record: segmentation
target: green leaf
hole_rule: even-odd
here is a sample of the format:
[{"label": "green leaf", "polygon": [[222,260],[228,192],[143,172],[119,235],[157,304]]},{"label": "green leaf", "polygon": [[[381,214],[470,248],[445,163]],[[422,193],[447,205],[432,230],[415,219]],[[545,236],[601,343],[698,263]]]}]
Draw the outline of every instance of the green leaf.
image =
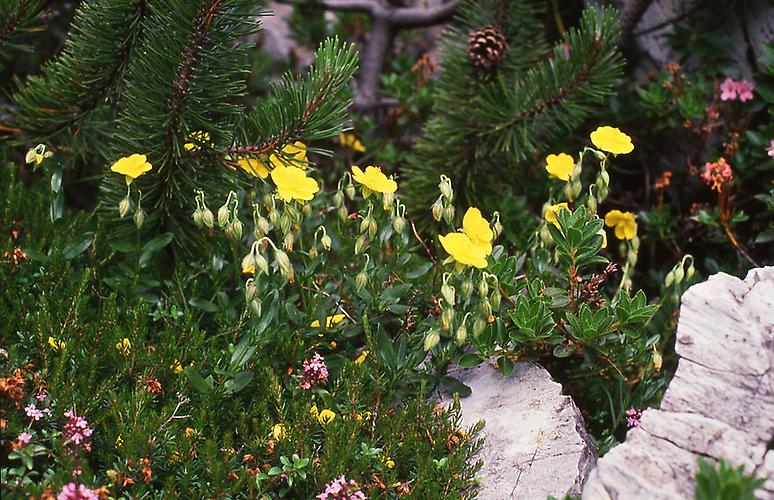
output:
[{"label": "green leaf", "polygon": [[414,270],[406,272],[405,277],[406,279],[413,280],[422,276],[430,270],[433,266],[433,262],[425,262]]},{"label": "green leaf", "polygon": [[514,365],[512,361],[506,356],[502,356],[497,359],[497,364],[500,371],[503,375],[507,377],[511,375],[514,369]]},{"label": "green leaf", "polygon": [[468,397],[472,392],[471,388],[455,378],[450,376],[445,376],[441,378],[441,383],[446,390],[451,394],[459,394],[460,397]]},{"label": "green leaf", "polygon": [[473,353],[466,353],[461,356],[457,363],[459,367],[464,368],[472,368],[476,366],[481,363],[483,359],[480,355]]},{"label": "green leaf", "polygon": [[212,389],[212,385],[207,383],[202,377],[198,371],[189,366],[184,369],[184,372],[189,381],[194,388],[203,395],[208,395]]},{"label": "green leaf", "polygon": [[218,311],[219,307],[215,304],[210,301],[200,298],[196,297],[192,297],[188,302],[188,304],[195,308],[202,310],[209,313],[214,313]]},{"label": "green leaf", "polygon": [[245,388],[252,381],[254,377],[254,372],[250,371],[243,371],[238,373],[231,379],[225,382],[224,387],[227,392],[233,394],[238,392]]},{"label": "green leaf", "polygon": [[163,233],[149,241],[143,246],[139,262],[140,267],[146,267],[151,261],[155,254],[172,242],[173,238],[173,234],[168,232],[167,233]]},{"label": "green leaf", "polygon": [[92,244],[94,237],[94,232],[86,232],[67,244],[62,251],[62,257],[66,260],[73,259],[81,254]]}]

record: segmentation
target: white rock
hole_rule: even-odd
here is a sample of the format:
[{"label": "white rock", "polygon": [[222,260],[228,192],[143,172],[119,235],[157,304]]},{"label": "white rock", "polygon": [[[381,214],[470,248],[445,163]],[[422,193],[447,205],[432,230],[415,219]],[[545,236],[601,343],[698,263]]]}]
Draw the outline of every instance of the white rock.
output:
[{"label": "white rock", "polygon": [[484,465],[479,474],[481,487],[478,493],[481,499],[535,499],[544,500],[549,494],[562,499],[565,494],[579,495],[583,482],[596,459],[594,448],[587,436],[582,416],[570,397],[562,395],[562,386],[553,381],[547,371],[541,367],[530,363],[517,363],[511,377],[503,377],[495,367],[485,363],[471,370],[460,370],[450,373],[472,388],[472,395],[460,400],[464,426],[470,426],[483,419],[486,423],[481,436],[485,438],[483,447],[476,458],[483,460]]},{"label": "white rock", "polygon": [[[693,498],[698,457],[727,460],[734,466],[744,465],[746,473],[770,478],[774,469],[774,457],[767,447],[774,436],[774,381],[772,371],[774,364],[774,266],[750,271],[744,281],[722,273],[711,277],[704,283],[691,287],[683,296],[675,348],[680,358],[676,373],[665,394],[660,410],[645,410],[640,426],[629,431],[626,441],[599,460],[583,491],[583,499],[664,499]],[[758,494],[759,498],[774,498],[774,481],[770,480]]]}]

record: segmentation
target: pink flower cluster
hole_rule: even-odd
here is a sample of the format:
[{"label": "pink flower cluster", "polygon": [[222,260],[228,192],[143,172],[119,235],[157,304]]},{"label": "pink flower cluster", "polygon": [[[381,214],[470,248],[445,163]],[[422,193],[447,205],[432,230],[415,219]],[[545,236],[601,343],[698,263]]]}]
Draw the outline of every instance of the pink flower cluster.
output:
[{"label": "pink flower cluster", "polygon": [[366,500],[367,498],[365,494],[359,489],[359,486],[356,481],[352,480],[347,481],[344,475],[343,475],[327,484],[325,489],[322,493],[318,494],[316,498],[320,500],[331,500],[335,499],[348,500]]},{"label": "pink flower cluster", "polygon": [[774,159],[774,140],[773,138],[770,142],[770,144],[769,148],[766,149],[768,156],[773,157]]},{"label": "pink flower cluster", "polygon": [[99,500],[97,493],[82,484],[77,484],[74,482],[70,482],[64,486],[57,496],[57,500]]},{"label": "pink flower cluster", "polygon": [[300,387],[305,390],[308,390],[317,385],[327,382],[328,378],[328,369],[324,362],[324,358],[317,353],[309,360],[305,360],[303,363],[303,371],[301,378]]},{"label": "pink flower cluster", "polygon": [[755,83],[746,80],[734,81],[728,76],[720,86],[721,96],[720,94],[720,99],[724,101],[733,100],[737,99],[743,102],[753,99],[753,91],[755,88]]},{"label": "pink flower cluster", "polygon": [[25,431],[25,432],[20,433],[17,438],[19,443],[20,447],[23,447],[29,444],[32,438],[32,436],[30,433]]},{"label": "pink flower cluster", "polygon": [[87,439],[92,435],[93,431],[88,425],[88,423],[85,418],[76,415],[73,409],[64,413],[68,420],[64,427],[64,432],[65,440],[80,446],[86,451],[90,451],[91,445]]},{"label": "pink flower cluster", "polygon": [[[627,425],[628,428],[632,428],[636,427],[640,425],[640,420],[642,416],[643,410],[638,410],[634,408],[630,408],[625,411]],[[651,409],[649,406],[647,409]]]},{"label": "pink flower cluster", "polygon": [[708,162],[705,165],[704,172],[700,174],[701,177],[709,187],[719,192],[724,184],[730,183],[733,179],[733,174],[731,166],[722,156],[717,161],[712,163]]},{"label": "pink flower cluster", "polygon": [[52,410],[45,408],[42,410],[38,409],[34,403],[25,407],[25,414],[30,417],[36,421],[40,420],[44,414],[50,416]]}]

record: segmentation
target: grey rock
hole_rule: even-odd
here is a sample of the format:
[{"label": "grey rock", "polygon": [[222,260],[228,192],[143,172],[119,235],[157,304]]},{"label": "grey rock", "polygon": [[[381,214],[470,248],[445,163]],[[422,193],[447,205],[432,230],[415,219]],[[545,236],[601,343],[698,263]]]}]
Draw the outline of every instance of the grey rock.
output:
[{"label": "grey rock", "polygon": [[562,386],[552,380],[548,372],[538,365],[522,362],[515,365],[512,376],[505,377],[494,367],[486,362],[471,370],[459,370],[449,373],[472,388],[472,396],[460,399],[463,423],[467,427],[483,419],[486,423],[482,433],[484,444],[477,457],[485,463],[479,474],[481,481],[479,499],[545,499],[549,494],[562,499],[565,494],[579,495],[586,477],[596,460],[595,450],[586,433],[583,418],[571,398],[562,394]]},{"label": "grey rock", "polygon": [[774,455],[766,448],[774,436],[774,273],[774,266],[750,270],[744,281],[722,273],[712,276],[705,282],[691,287],[683,296],[675,348],[680,358],[675,375],[666,392],[660,410],[646,410],[639,426],[629,431],[625,441],[599,460],[583,491],[583,499],[666,499],[693,498],[698,456],[711,460],[725,459],[735,466],[743,465],[746,472],[770,479],[758,494],[758,498],[774,498]]}]

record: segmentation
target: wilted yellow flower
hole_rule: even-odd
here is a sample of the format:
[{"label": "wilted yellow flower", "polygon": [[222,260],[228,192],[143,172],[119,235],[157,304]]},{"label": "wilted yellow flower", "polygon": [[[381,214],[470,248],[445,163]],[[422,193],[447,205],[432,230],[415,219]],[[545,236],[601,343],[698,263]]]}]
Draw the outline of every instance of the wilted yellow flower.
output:
[{"label": "wilted yellow flower", "polygon": [[469,237],[473,244],[481,248],[487,256],[491,254],[492,250],[492,246],[491,242],[494,236],[488,221],[482,215],[479,209],[471,206],[466,212],[463,218],[463,231]]},{"label": "wilted yellow flower", "polygon": [[293,200],[306,201],[311,200],[320,189],[316,180],[308,177],[304,171],[296,167],[292,167],[276,166],[270,173],[272,179],[277,187],[278,194],[284,201],[289,202]]},{"label": "wilted yellow flower", "polygon": [[193,435],[194,437],[196,433],[195,429],[194,429],[190,427],[186,427],[184,431],[185,437],[190,439]]},{"label": "wilted yellow flower", "polygon": [[283,167],[294,167],[302,169],[305,169],[308,163],[307,156],[307,147],[302,141],[296,141],[292,144],[288,144],[283,147],[281,154],[273,153],[268,157],[272,168]]},{"label": "wilted yellow flower", "polygon": [[[326,317],[326,328],[330,328],[336,325],[347,317],[343,314],[336,314],[334,315]],[[315,320],[309,325],[314,328],[320,327],[320,320]]]},{"label": "wilted yellow flower", "polygon": [[48,339],[48,343],[52,348],[53,349],[58,352],[64,349],[66,345],[64,341],[58,340],[55,338],[49,335]]},{"label": "wilted yellow flower", "polygon": [[323,409],[317,416],[318,422],[324,426],[326,426],[332,422],[335,419],[336,415],[334,412],[328,409]]},{"label": "wilted yellow flower", "polygon": [[184,149],[187,151],[196,151],[200,149],[199,143],[206,143],[210,142],[210,134],[205,131],[198,130],[193,132],[189,136],[189,138],[198,141],[198,143],[194,142],[188,142],[184,144]]},{"label": "wilted yellow flower", "polygon": [[602,244],[602,248],[606,248],[607,246],[607,239],[606,232],[603,227],[598,231],[597,235],[598,233],[603,239]]},{"label": "wilted yellow flower", "polygon": [[443,247],[455,260],[461,264],[473,266],[480,269],[486,268],[487,264],[485,250],[473,243],[469,236],[463,233],[448,233],[450,234],[438,236]]},{"label": "wilted yellow flower", "polygon": [[116,349],[120,351],[124,356],[128,356],[129,353],[131,349],[131,343],[129,339],[125,338],[115,344]]},{"label": "wilted yellow flower", "polygon": [[558,228],[560,228],[560,225],[557,219],[557,216],[561,209],[568,209],[568,203],[563,202],[548,207],[544,216],[547,221],[552,223]]},{"label": "wilted yellow flower", "polygon": [[362,143],[354,134],[348,133],[340,133],[339,136],[339,142],[343,145],[350,148],[357,152],[365,152],[366,150]]},{"label": "wilted yellow flower", "polygon": [[609,227],[614,227],[615,236],[620,239],[630,240],[634,238],[637,232],[637,224],[635,221],[635,216],[630,212],[622,212],[618,210],[610,210],[605,216],[605,224]]},{"label": "wilted yellow flower", "polygon": [[43,144],[38,144],[37,146],[28,150],[25,157],[25,162],[28,164],[35,162],[35,165],[40,165],[44,159],[48,158],[53,156],[53,152],[46,150],[46,146]]},{"label": "wilted yellow flower", "polygon": [[380,167],[370,166],[366,167],[365,172],[357,166],[352,166],[353,178],[355,181],[363,185],[372,191],[382,193],[394,193],[397,189],[397,184],[393,179],[389,178],[382,172]]},{"label": "wilted yellow flower", "polygon": [[134,180],[152,169],[152,165],[147,160],[146,155],[138,154],[133,154],[127,157],[123,157],[116,161],[111,167],[111,171],[124,175],[127,185],[131,184]]},{"label": "wilted yellow flower", "polygon": [[569,180],[570,175],[575,166],[573,158],[569,154],[563,153],[557,154],[549,154],[546,158],[546,170],[550,175],[563,181]]},{"label": "wilted yellow flower", "polygon": [[176,374],[180,374],[183,370],[183,368],[181,362],[177,359],[175,359],[173,363],[170,365],[170,369]]},{"label": "wilted yellow flower", "polygon": [[243,170],[254,177],[258,177],[265,180],[269,175],[269,171],[261,159],[253,157],[254,158],[249,158],[239,157],[237,160],[237,165]]},{"label": "wilted yellow flower", "polygon": [[285,426],[281,423],[276,423],[272,428],[271,433],[275,440],[280,441],[286,438],[286,433]]},{"label": "wilted yellow flower", "polygon": [[603,126],[597,128],[590,136],[592,143],[601,150],[615,154],[627,154],[632,152],[634,148],[631,138],[617,128],[608,126]]},{"label": "wilted yellow flower", "polygon": [[368,356],[369,352],[368,350],[364,350],[355,360],[355,364],[362,364]]}]

